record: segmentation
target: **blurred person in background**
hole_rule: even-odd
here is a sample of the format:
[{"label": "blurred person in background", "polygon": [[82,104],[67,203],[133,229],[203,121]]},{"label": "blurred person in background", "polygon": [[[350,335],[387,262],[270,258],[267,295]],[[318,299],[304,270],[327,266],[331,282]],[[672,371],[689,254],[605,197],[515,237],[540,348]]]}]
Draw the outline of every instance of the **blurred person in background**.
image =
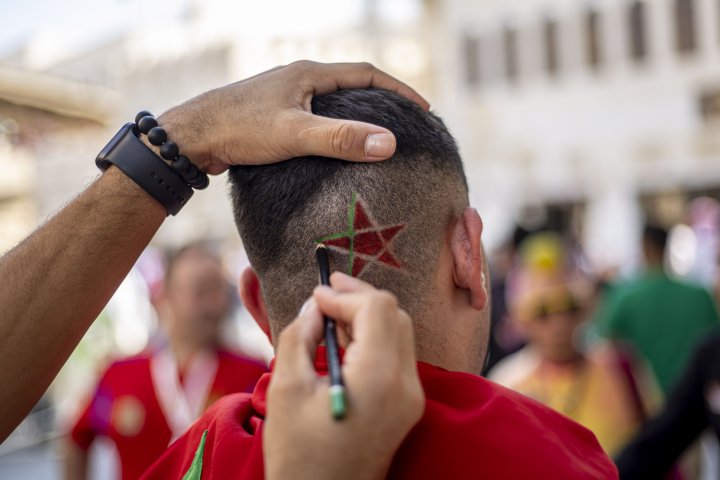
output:
[{"label": "blurred person in background", "polygon": [[645,272],[637,279],[625,285],[617,285],[599,308],[595,327],[598,334],[609,339],[627,342],[648,361],[664,393],[668,392],[687,362],[693,347],[704,332],[720,325],[715,304],[707,289],[670,278],[663,267],[668,233],[661,227],[647,224],[644,229],[642,246],[646,265]]},{"label": "blurred person in background", "polygon": [[648,422],[634,440],[618,455],[616,462],[622,479],[641,479],[662,478],[670,472],[672,466],[689,446],[700,437],[701,433],[709,427],[720,441],[720,332],[716,329],[714,333],[703,339],[694,351],[686,369],[680,375],[680,379],[670,392],[667,401],[659,415]]},{"label": "blurred person in background", "polygon": [[221,326],[230,309],[230,289],[219,258],[203,245],[189,245],[171,255],[167,264],[163,290],[156,304],[160,321],[162,343],[139,355],[112,363],[103,375],[92,397],[74,426],[67,441],[66,479],[86,478],[89,448],[97,436],[109,437],[117,448],[122,479],[135,479],[208,407],[223,395],[239,392],[251,392],[260,376],[267,371],[263,364],[240,356],[223,348],[220,339]]},{"label": "blurred person in background", "polygon": [[[720,202],[711,197],[700,197],[692,200],[688,207],[688,223],[691,229],[695,242],[693,256],[693,261],[686,275],[688,280],[698,283],[714,293],[717,301],[718,259],[718,254],[720,242]],[[672,233],[669,239],[672,240]]]},{"label": "blurred person in background", "polygon": [[578,343],[580,328],[588,314],[592,296],[591,285],[575,272],[560,237],[553,233],[545,232],[530,236],[521,244],[519,264],[509,280],[508,293],[509,313],[529,341],[528,345],[499,363],[490,375],[492,380],[528,396],[562,413],[593,431],[607,454],[614,454],[627,442],[642,424],[645,412],[658,404],[659,394],[650,376],[635,365],[624,362],[622,357],[614,352],[588,352]]}]

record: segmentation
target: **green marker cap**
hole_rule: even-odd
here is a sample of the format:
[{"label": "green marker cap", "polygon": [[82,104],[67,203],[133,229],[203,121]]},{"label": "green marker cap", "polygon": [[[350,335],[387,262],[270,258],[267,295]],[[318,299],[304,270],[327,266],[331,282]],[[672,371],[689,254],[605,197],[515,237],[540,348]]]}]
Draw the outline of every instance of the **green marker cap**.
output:
[{"label": "green marker cap", "polygon": [[333,416],[336,420],[340,420],[345,417],[346,411],[346,405],[345,390],[342,385],[333,385],[328,390],[330,399],[331,411]]}]

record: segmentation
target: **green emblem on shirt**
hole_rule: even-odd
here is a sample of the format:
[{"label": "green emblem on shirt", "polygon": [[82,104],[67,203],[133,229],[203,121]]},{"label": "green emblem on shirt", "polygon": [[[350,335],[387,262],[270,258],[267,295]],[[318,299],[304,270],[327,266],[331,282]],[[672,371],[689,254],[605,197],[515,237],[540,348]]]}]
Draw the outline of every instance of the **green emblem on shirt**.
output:
[{"label": "green emblem on shirt", "polygon": [[182,478],[182,480],[200,480],[202,473],[202,468],[204,449],[208,430],[204,430],[199,444],[190,467],[187,471]]}]

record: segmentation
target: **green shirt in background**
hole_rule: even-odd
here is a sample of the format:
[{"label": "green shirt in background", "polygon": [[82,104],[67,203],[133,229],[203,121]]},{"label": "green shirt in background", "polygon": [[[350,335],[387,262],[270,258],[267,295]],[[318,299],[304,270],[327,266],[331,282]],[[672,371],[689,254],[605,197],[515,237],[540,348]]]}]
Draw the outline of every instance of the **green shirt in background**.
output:
[{"label": "green shirt in background", "polygon": [[667,392],[676,380],[688,360],[694,346],[708,329],[720,325],[715,304],[709,293],[702,287],[680,282],[670,278],[659,270],[651,270],[635,281],[615,287],[606,295],[605,301],[596,314],[596,332],[607,338],[627,340],[650,364],[663,391]]}]

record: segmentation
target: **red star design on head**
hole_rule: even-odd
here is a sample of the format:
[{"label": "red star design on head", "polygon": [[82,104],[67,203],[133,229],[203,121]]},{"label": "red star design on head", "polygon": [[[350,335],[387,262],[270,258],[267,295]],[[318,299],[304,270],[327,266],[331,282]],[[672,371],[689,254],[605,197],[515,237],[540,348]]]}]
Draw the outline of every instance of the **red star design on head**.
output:
[{"label": "red star design on head", "polygon": [[401,264],[391,251],[391,245],[394,238],[405,228],[405,224],[399,224],[387,226],[379,226],[373,219],[363,201],[354,194],[348,212],[348,227],[346,231],[326,236],[316,241],[332,249],[348,253],[348,273],[356,277],[360,276],[370,264],[376,263],[394,268],[401,268]]}]

